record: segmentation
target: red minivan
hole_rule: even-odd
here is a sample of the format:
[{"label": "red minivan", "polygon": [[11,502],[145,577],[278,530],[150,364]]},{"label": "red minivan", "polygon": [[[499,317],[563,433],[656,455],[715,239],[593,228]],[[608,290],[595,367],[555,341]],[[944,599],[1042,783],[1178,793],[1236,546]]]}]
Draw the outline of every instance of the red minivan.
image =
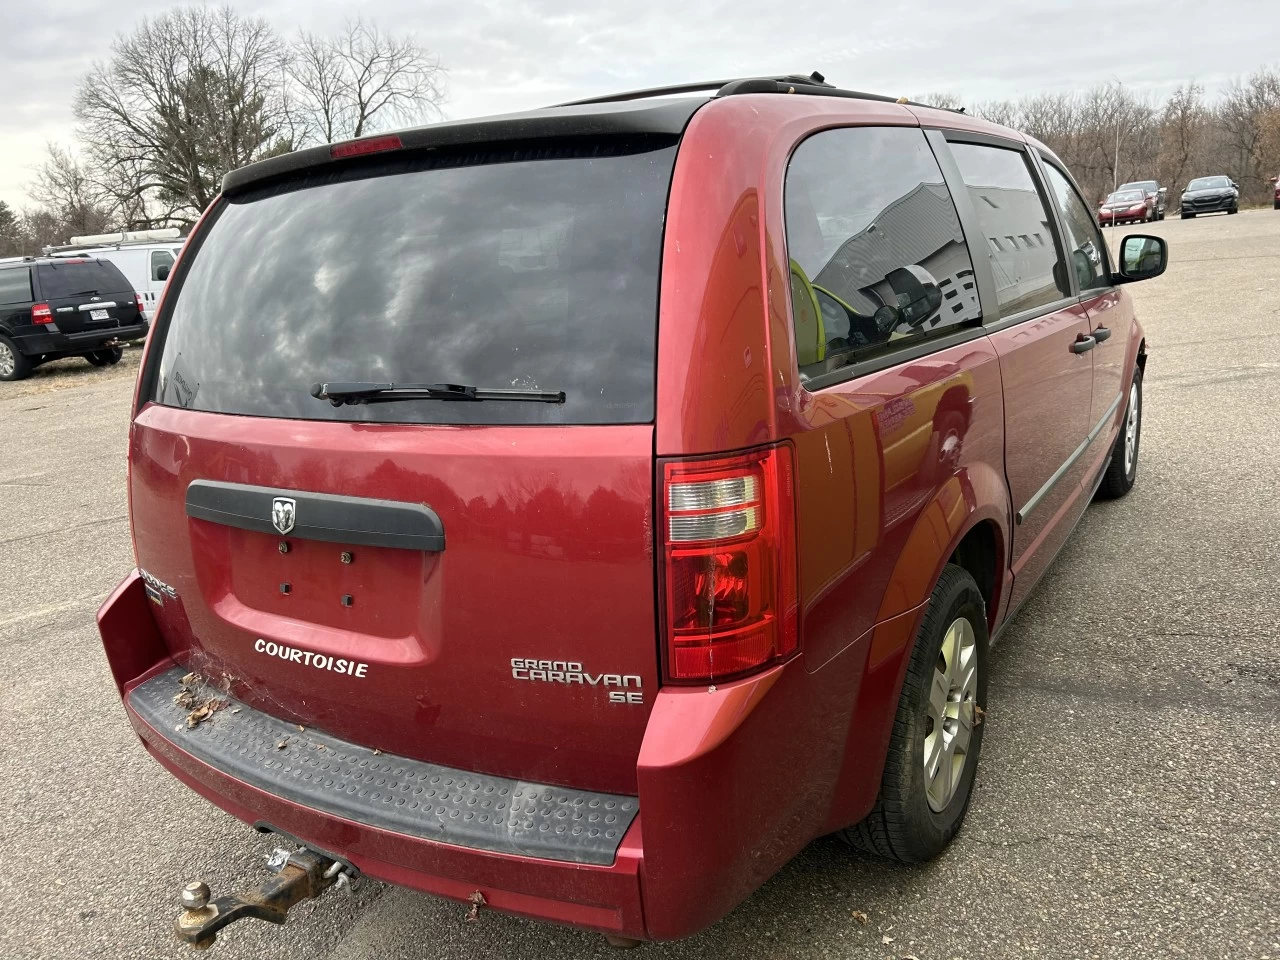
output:
[{"label": "red minivan", "polygon": [[1136,477],[1146,345],[1122,283],[1161,274],[1168,255],[1160,238],[1127,236],[1114,264],[1074,180],[1044,144],[964,114],[834,88],[815,76],[665,88],[485,120],[447,123],[274,157],[229,174],[176,264],[141,370],[129,440],[129,501],[137,566],[101,608],[97,622],[127,714],[147,750],[179,779],[227,812],[300,846],[260,891],[213,899],[200,883],[185,890],[179,934],[202,945],[240,915],[282,920],[290,903],[356,873],[502,911],[603,932],[616,943],[687,937],[723,917],[808,843],[826,833],[907,864],[935,856],[958,830],[970,796],[984,727],[989,645],[1044,572],[1093,496],[1122,496]]}]

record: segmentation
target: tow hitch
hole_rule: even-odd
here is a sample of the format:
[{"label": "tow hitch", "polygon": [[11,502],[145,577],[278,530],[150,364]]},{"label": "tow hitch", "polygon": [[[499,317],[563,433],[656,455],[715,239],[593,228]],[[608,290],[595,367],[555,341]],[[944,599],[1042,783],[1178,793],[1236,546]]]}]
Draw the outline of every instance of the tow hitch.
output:
[{"label": "tow hitch", "polygon": [[332,886],[350,885],[359,877],[354,868],[304,847],[294,851],[276,850],[268,860],[268,867],[275,875],[255,888],[211,900],[210,886],[200,881],[192,881],[180,892],[183,911],[174,924],[179,938],[197,949],[206,949],[213,945],[218,932],[231,923],[241,919],[254,918],[278,924],[284,923],[289,909],[300,901],[316,897]]}]

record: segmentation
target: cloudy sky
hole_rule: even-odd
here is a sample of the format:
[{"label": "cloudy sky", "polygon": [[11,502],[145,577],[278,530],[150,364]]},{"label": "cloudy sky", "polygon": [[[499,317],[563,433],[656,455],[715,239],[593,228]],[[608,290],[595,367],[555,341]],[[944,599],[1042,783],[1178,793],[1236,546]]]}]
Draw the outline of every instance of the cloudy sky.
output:
[{"label": "cloudy sky", "polygon": [[[657,0],[558,0],[377,0],[255,0],[231,5],[265,17],[286,35],[302,28],[323,33],[358,13],[386,27],[411,32],[438,54],[450,71],[448,117],[459,118],[541,105],[596,93],[690,80],[819,70],[839,86],[913,97],[944,90],[972,100],[1014,97],[1030,92],[1067,91],[1116,80],[1158,98],[1184,80],[1196,79],[1213,94],[1232,78],[1280,59],[1280,0],[1169,0],[1132,6],[1108,0],[902,0],[898,3]],[[0,199],[21,207],[28,202],[25,190],[49,140],[70,145],[75,134],[71,103],[77,82],[95,58],[106,58],[113,35],[130,31],[138,21],[175,5],[161,0],[73,0],[69,2],[0,1],[6,53],[0,60]]]}]

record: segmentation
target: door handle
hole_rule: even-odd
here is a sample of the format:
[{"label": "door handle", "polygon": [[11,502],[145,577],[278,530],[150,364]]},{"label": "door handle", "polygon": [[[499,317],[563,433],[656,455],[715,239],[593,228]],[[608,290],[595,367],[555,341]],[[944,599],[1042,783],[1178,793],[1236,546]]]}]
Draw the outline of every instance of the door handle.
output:
[{"label": "door handle", "polygon": [[1094,348],[1097,342],[1094,336],[1087,336],[1081,335],[1076,341],[1071,344],[1071,351],[1077,354],[1081,354]]},{"label": "door handle", "polygon": [[1112,331],[1104,326],[1100,326],[1092,331],[1091,336],[1099,343],[1103,342],[1110,338]]}]

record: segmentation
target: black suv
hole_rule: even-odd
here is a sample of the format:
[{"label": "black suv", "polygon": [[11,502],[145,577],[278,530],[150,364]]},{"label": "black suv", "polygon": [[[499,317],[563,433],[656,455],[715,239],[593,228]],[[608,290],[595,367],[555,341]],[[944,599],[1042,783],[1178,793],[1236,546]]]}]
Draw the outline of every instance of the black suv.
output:
[{"label": "black suv", "polygon": [[122,272],[110,261],[94,259],[28,258],[0,262],[0,380],[22,380],[39,363],[71,356],[82,356],[97,367],[119,362],[123,343],[144,337],[147,331],[140,298]]}]

